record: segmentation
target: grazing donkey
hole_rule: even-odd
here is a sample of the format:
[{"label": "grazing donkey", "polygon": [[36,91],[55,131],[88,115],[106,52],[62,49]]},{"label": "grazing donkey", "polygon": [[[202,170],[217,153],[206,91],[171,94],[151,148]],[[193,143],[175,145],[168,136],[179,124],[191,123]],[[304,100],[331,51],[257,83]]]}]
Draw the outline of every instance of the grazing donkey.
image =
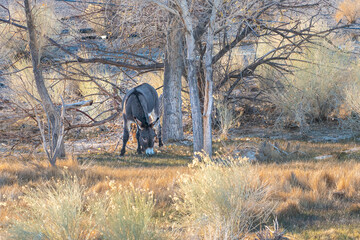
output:
[{"label": "grazing donkey", "polygon": [[[159,143],[159,147],[163,146],[161,138],[161,126],[159,122],[158,124],[160,114],[159,105],[159,100],[158,95],[155,89],[149,84],[145,83],[134,88],[128,91],[125,96],[123,100],[123,113],[124,123],[123,144],[120,155],[123,156],[125,153],[125,149],[127,142],[129,138],[129,130],[131,122],[136,123],[137,127],[136,137],[138,144],[137,152],[140,153],[144,150],[147,155],[151,155],[154,154],[153,145],[154,147],[154,138],[156,135],[154,129],[155,125],[158,125],[157,131]],[[149,120],[151,116],[152,120]]]}]

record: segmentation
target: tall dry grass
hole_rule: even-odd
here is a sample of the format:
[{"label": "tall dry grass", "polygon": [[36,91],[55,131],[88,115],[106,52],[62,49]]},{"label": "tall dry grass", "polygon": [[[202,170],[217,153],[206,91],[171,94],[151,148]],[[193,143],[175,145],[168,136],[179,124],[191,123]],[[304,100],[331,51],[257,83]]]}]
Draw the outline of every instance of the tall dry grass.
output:
[{"label": "tall dry grass", "polygon": [[227,104],[221,99],[219,99],[215,98],[214,109],[215,107],[216,119],[217,124],[218,123],[219,127],[220,139],[224,140],[228,139],[229,134],[229,130],[235,126],[240,116],[236,116],[234,111],[232,107],[228,104]]},{"label": "tall dry grass", "polygon": [[286,164],[282,166],[278,166],[274,164],[264,165],[259,168],[259,174],[261,181],[267,181],[269,185],[273,187],[272,198],[276,199],[280,203],[275,212],[281,220],[290,218],[294,218],[302,212],[305,211],[319,210],[323,211],[335,209],[341,206],[342,209],[350,208],[349,202],[357,202],[360,198],[360,190],[359,186],[360,180],[360,176],[359,172],[360,164],[354,161],[340,163],[331,161],[327,162],[297,162]]},{"label": "tall dry grass", "polygon": [[17,211],[16,217],[13,218],[9,232],[10,238],[15,239],[108,239],[159,239],[160,235],[155,230],[152,220],[155,204],[152,193],[135,187],[131,185],[127,187],[115,186],[115,181],[108,181],[110,188],[101,196],[93,193],[89,193],[85,185],[81,184],[79,178],[66,175],[60,180],[55,180],[33,187],[23,187],[21,200],[23,205]]},{"label": "tall dry grass", "polygon": [[205,157],[199,162],[195,160],[191,167],[193,170],[191,174],[186,175],[182,175],[179,181],[179,191],[173,198],[177,210],[180,218],[181,228],[186,231],[186,238],[191,239],[243,239],[247,234],[261,223],[266,221],[276,204],[269,199],[270,188],[265,183],[261,183],[255,169],[244,163],[239,165],[237,162],[227,161],[225,165],[222,163],[216,163]]},{"label": "tall dry grass", "polygon": [[91,235],[95,228],[96,223],[93,221],[92,214],[86,206],[86,199],[84,195],[85,189],[78,181],[77,177],[70,177],[66,176],[63,181],[56,181],[41,185],[34,189],[26,187],[23,191],[24,195],[21,200],[26,204],[24,208],[19,209],[18,213],[10,230],[11,239],[60,239],[91,239]]},{"label": "tall dry grass", "polygon": [[97,203],[96,217],[96,221],[100,223],[100,228],[101,234],[104,239],[134,239],[132,240],[141,239],[159,239],[162,237],[156,231],[153,218],[155,203],[153,196],[153,193],[142,189],[136,188],[132,185],[128,187],[115,186],[115,182],[110,182],[111,189],[107,192],[105,198]]}]

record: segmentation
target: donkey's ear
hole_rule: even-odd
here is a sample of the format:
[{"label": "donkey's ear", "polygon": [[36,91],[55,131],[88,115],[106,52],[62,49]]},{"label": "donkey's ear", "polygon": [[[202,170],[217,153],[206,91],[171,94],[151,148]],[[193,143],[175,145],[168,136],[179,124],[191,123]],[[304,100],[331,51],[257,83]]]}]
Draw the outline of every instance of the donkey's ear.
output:
[{"label": "donkey's ear", "polygon": [[150,124],[151,129],[152,128],[156,125],[159,120],[159,116],[155,121]]},{"label": "donkey's ear", "polygon": [[142,124],[142,122],[135,117],[134,118],[135,122],[138,128],[143,129],[141,126]]}]

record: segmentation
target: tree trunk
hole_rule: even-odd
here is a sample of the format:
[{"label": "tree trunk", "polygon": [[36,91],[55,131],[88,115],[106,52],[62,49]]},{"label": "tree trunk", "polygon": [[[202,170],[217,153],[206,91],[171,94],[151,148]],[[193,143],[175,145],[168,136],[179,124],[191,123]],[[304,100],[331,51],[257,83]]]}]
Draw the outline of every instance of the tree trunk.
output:
[{"label": "tree trunk", "polygon": [[166,53],[164,64],[165,65],[164,74],[163,101],[163,137],[165,142],[179,141],[183,139],[182,109],[181,88],[181,80],[183,72],[183,34],[180,28],[180,24],[178,20],[174,20],[171,24],[168,33]]},{"label": "tree trunk", "polygon": [[[60,130],[60,123],[61,121],[59,112],[56,109],[52,101],[45,85],[40,64],[40,59],[39,48],[33,18],[30,7],[29,0],[24,0],[25,11],[29,37],[29,44],[33,70],[36,86],[42,102],[42,104],[48,118],[50,136],[53,136],[49,139],[50,143],[50,152],[53,153],[53,157],[50,160],[51,165],[55,166],[56,158],[60,152],[61,147],[57,148]],[[63,141],[60,145],[64,146]],[[61,149],[63,150],[65,154],[64,148]]]},{"label": "tree trunk", "polygon": [[205,63],[205,70],[206,68],[205,74],[204,109],[204,118],[203,116],[204,124],[204,149],[205,153],[212,157],[212,137],[211,118],[213,106],[213,78],[212,57],[214,37],[214,30],[215,20],[217,9],[219,5],[219,0],[214,0],[213,3],[211,16],[209,24],[206,42]]},{"label": "tree trunk", "polygon": [[203,134],[202,115],[200,105],[199,94],[196,76],[196,68],[195,59],[196,55],[195,50],[195,41],[193,28],[192,21],[189,11],[187,0],[182,0],[180,4],[183,19],[186,30],[185,35],[187,50],[187,76],[190,93],[190,98],[192,118],[193,128],[193,143],[194,153],[199,152],[203,149]]}]

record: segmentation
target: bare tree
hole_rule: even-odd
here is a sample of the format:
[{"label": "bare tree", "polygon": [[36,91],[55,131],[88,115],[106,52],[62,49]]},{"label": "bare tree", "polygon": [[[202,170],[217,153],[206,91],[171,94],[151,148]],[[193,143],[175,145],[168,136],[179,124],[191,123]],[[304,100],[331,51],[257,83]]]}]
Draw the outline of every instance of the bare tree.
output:
[{"label": "bare tree", "polygon": [[170,13],[169,16],[169,26],[166,44],[164,64],[165,65],[164,72],[163,97],[163,137],[165,142],[183,140],[182,108],[181,90],[182,86],[182,78],[184,71],[183,50],[184,52],[183,43],[184,37],[180,20],[178,17]]},{"label": "bare tree", "polygon": [[[255,78],[262,79],[262,76],[257,74],[256,69],[260,66],[270,67],[282,74],[291,73],[293,61],[297,61],[296,56],[302,53],[305,48],[315,43],[320,38],[325,38],[333,29],[318,31],[315,26],[326,6],[331,7],[326,1],[318,0],[306,2],[289,0],[281,1],[275,0],[269,1],[255,0],[235,1],[237,0],[221,1],[216,4],[212,1],[198,1],[172,0],[170,5],[160,0],[152,0],[164,9],[180,18],[184,28],[186,57],[185,72],[189,87],[193,125],[194,151],[200,151],[204,147],[206,152],[211,154],[211,122],[210,118],[212,106],[212,75],[214,75],[214,94],[222,95],[225,101],[230,101],[233,91],[249,78]],[[242,65],[233,65],[232,51],[246,42],[255,48],[266,45],[270,46],[268,51],[259,55],[254,53],[254,58]],[[213,44],[216,38],[216,51],[213,51]],[[214,5],[218,5],[214,14]]]},{"label": "bare tree", "polygon": [[178,6],[180,9],[180,15],[183,21],[184,26],[185,30],[186,48],[187,77],[190,95],[191,111],[192,115],[193,133],[193,148],[195,153],[201,151],[203,148],[203,126],[202,115],[200,106],[199,91],[197,83],[196,74],[196,64],[195,35],[194,31],[193,20],[190,14],[189,7],[187,0],[181,0],[178,2]]},{"label": "bare tree", "polygon": [[25,11],[26,15],[27,28],[29,36],[29,44],[33,70],[36,86],[42,102],[43,107],[47,116],[49,124],[49,131],[51,135],[49,142],[51,155],[50,160],[51,165],[55,166],[57,156],[65,155],[65,152],[63,138],[62,122],[59,110],[55,107],[46,87],[45,84],[40,63],[40,50],[38,45],[38,41],[36,31],[36,27],[34,23],[30,5],[28,0],[24,0]]},{"label": "bare tree", "polygon": [[211,122],[213,107],[213,64],[212,64],[214,40],[215,28],[215,21],[217,12],[220,5],[220,0],[215,0],[211,2],[212,7],[211,14],[208,26],[207,33],[206,42],[205,63],[205,67],[206,71],[205,74],[205,78],[204,107],[204,118],[203,116],[204,122],[204,151],[210,156],[212,156],[212,120]]}]

